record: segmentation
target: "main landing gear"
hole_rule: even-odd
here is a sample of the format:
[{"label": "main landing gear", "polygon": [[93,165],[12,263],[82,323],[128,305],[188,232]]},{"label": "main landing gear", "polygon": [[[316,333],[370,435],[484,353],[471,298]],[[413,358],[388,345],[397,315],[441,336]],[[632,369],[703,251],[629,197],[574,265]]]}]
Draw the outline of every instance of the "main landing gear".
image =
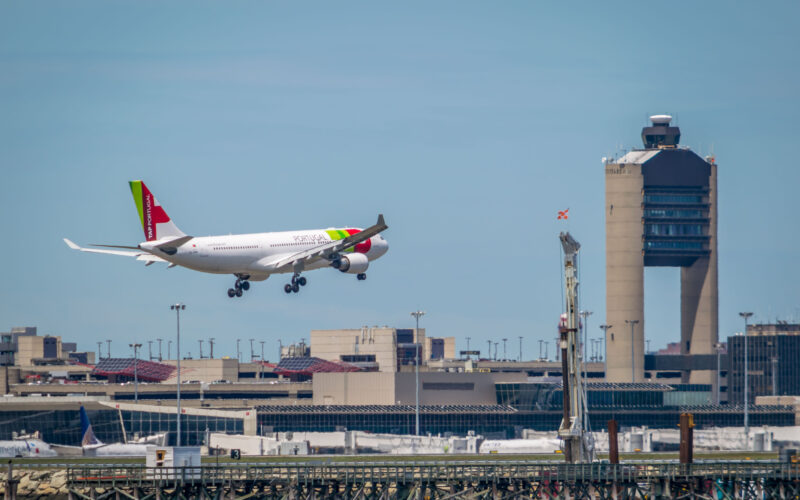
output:
[{"label": "main landing gear", "polygon": [[242,297],[244,291],[249,290],[251,284],[247,280],[248,276],[246,277],[238,277],[235,283],[234,288],[229,288],[227,292],[229,298],[238,297]]},{"label": "main landing gear", "polygon": [[307,282],[306,278],[299,275],[299,273],[295,273],[291,279],[291,283],[284,286],[284,291],[288,294],[293,292],[296,293],[300,292],[300,287],[305,286]]}]

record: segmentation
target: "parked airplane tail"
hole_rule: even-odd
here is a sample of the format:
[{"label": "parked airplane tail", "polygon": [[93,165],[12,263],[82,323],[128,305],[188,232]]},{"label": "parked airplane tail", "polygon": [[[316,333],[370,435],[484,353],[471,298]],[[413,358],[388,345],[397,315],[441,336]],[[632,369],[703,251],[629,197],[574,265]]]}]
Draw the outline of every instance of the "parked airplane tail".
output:
[{"label": "parked airplane tail", "polygon": [[80,412],[81,434],[82,437],[81,446],[94,446],[103,444],[95,435],[92,429],[92,427],[87,414],[83,406],[80,406]]},{"label": "parked airplane tail", "polygon": [[146,186],[142,180],[136,180],[129,183],[142,225],[146,240],[151,241],[167,237],[180,237],[185,235],[171,220],[164,210]]}]

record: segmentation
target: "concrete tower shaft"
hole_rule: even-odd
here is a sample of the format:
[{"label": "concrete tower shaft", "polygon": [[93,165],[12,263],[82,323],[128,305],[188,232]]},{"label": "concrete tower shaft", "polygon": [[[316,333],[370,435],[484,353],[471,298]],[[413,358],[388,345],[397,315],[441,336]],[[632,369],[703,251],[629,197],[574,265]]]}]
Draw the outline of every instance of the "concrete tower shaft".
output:
[{"label": "concrete tower shaft", "polygon": [[[708,226],[708,256],[699,258],[690,266],[681,268],[681,354],[713,354],[718,340],[718,270],[717,247],[717,166],[712,158],[708,163],[710,168],[708,200],[709,221]],[[697,384],[716,384],[716,376],[712,370],[686,370],[682,375],[682,382]]]},{"label": "concrete tower shaft", "polygon": [[[611,325],[606,334],[607,358],[607,380],[621,382],[644,381],[645,318],[644,313],[644,267],[681,267],[681,354],[712,354],[717,340],[718,318],[717,263],[717,222],[716,163],[703,159],[687,148],[679,148],[680,128],[668,126],[671,118],[667,115],[655,115],[652,126],[643,128],[642,137],[646,149],[631,151],[618,160],[606,163],[606,289],[607,301],[606,324]],[[713,372],[693,371],[689,365],[681,376],[685,383],[714,383]]]},{"label": "concrete tower shaft", "polygon": [[[606,164],[606,298],[607,304],[606,323],[612,327],[607,330],[605,342],[607,355],[606,379],[610,381],[631,381],[633,369],[636,373],[635,380],[643,380],[644,335],[644,265],[642,247],[642,201],[643,181],[640,164],[634,163]],[[631,339],[631,327],[625,320],[640,320],[633,327],[634,335]],[[633,360],[642,360],[634,365]]]}]

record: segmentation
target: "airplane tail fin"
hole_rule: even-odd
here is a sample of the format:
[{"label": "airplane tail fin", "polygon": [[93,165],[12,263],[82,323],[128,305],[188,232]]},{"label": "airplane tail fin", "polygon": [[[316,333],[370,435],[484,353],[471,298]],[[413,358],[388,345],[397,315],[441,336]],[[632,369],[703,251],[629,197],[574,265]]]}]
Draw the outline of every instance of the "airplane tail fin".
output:
[{"label": "airplane tail fin", "polygon": [[144,232],[147,241],[152,241],[167,237],[180,237],[185,235],[172,221],[141,179],[129,182],[133,197],[137,208]]},{"label": "airplane tail fin", "polygon": [[81,434],[82,437],[81,446],[87,446],[100,445],[104,444],[95,436],[92,427],[87,414],[83,406],[80,406],[80,412]]}]

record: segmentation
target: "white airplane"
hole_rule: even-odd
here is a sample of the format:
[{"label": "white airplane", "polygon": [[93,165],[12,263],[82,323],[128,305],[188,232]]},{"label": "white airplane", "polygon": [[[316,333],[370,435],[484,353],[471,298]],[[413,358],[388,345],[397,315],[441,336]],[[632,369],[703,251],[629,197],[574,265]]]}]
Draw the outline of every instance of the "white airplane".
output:
[{"label": "white airplane", "polygon": [[388,250],[388,243],[379,233],[388,228],[381,213],[376,224],[363,230],[357,228],[295,231],[200,237],[187,236],[175,225],[143,182],[130,181],[130,186],[147,241],[136,246],[98,245],[91,246],[120,249],[114,250],[81,247],[66,238],[63,239],[70,248],[84,252],[101,253],[133,257],[149,265],[155,262],[167,262],[169,267],[180,266],[203,272],[217,274],[232,274],[236,277],[235,286],[227,291],[229,297],[239,297],[250,288],[250,281],[263,281],[273,274],[292,273],[291,282],[283,286],[286,293],[297,293],[307,282],[300,272],[328,267],[332,267],[344,273],[356,274],[358,280],[364,280],[370,262],[384,255]]},{"label": "white airplane", "polygon": [[97,438],[94,433],[87,414],[83,406],[80,406],[81,437],[82,436],[81,446],[84,456],[146,456],[147,448],[150,445],[146,443],[141,444],[127,443],[116,443],[108,444],[104,443]]},{"label": "white airplane", "polygon": [[54,457],[58,454],[51,448],[49,444],[39,439],[17,439],[11,440],[0,441],[0,457],[6,458],[25,457]]}]

